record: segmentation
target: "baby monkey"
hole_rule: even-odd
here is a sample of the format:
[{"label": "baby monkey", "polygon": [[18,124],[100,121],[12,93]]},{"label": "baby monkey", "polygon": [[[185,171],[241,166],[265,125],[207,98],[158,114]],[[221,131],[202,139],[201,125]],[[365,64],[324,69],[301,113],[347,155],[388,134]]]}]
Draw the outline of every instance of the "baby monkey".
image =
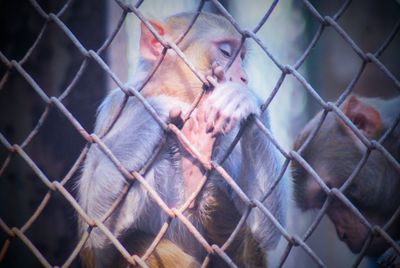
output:
[{"label": "baby monkey", "polygon": [[[260,101],[248,86],[248,79],[242,63],[246,54],[246,47],[240,48],[241,36],[225,18],[207,13],[200,13],[196,21],[179,46],[193,66],[203,75],[215,76],[218,85],[206,93],[190,119],[183,123],[182,132],[205,159],[220,162],[239,130],[240,125],[251,115],[259,115],[265,126],[270,127],[267,113],[260,114]],[[142,256],[158,234],[164,223],[168,223],[168,230],[154,251],[145,261],[151,267],[198,267],[208,253],[179,219],[171,219],[159,206],[138,182],[134,182],[123,201],[103,224],[119,239],[130,254]],[[110,130],[106,131],[124,100],[125,94],[117,88],[107,96],[99,109],[94,132],[99,135],[118,160],[130,171],[139,171],[155,152],[166,133],[136,97],[129,97],[125,107]],[[276,149],[255,124],[250,121],[237,145],[222,166],[241,188],[248,197],[255,200],[262,200],[265,207],[283,224],[286,207],[284,183],[279,184],[268,197],[263,198],[277,176],[280,164]],[[211,172],[200,193],[183,213],[209,243],[221,246],[229,237],[248,206],[217,172]],[[174,51],[168,50],[158,70],[140,92],[164,121],[179,124],[182,114],[186,114],[195,100],[204,90],[201,82]],[[205,170],[187,151],[173,134],[166,136],[166,140],[145,176],[146,181],[159,195],[170,208],[180,208],[198,187]],[[78,185],[79,203],[90,217],[100,219],[108,210],[119,196],[125,184],[124,178],[117,168],[101,150],[97,144],[93,144],[88,153]],[[239,267],[266,267],[266,251],[275,247],[279,241],[280,235],[269,219],[257,208],[253,208],[244,225],[226,252]],[[99,267],[126,267],[128,263],[99,228],[94,228],[82,254],[85,263]],[[164,48],[143,23],[141,28],[139,69],[131,86],[137,90],[163,53]],[[166,40],[177,40],[182,32],[186,30],[195,13],[183,13],[166,18],[165,22],[150,21],[154,29]],[[228,265],[214,253],[211,257],[210,267],[223,267]],[[81,220],[79,229],[83,231],[89,226]],[[224,67],[233,59],[231,67],[224,71]]]}]

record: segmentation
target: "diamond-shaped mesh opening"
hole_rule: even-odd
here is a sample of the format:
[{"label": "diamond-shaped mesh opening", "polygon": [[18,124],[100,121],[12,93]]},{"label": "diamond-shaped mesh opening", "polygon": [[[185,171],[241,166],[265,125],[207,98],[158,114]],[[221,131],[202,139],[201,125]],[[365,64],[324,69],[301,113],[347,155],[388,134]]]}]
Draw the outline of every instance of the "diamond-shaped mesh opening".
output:
[{"label": "diamond-shaped mesh opening", "polygon": [[[391,220],[377,225],[359,201],[351,196],[357,189],[357,175],[371,164],[370,158],[379,153],[385,160],[390,170],[400,172],[399,160],[384,147],[392,140],[388,131],[370,141],[360,129],[357,121],[350,121],[344,112],[343,103],[353,92],[369,96],[397,96],[400,86],[397,62],[390,59],[397,56],[399,10],[395,1],[383,7],[377,2],[365,4],[368,9],[377,9],[376,15],[366,18],[358,10],[363,3],[349,1],[324,3],[317,1],[294,2],[290,4],[273,1],[262,6],[263,13],[258,13],[247,28],[239,13],[254,10],[255,5],[213,0],[197,2],[187,6],[165,2],[161,5],[172,8],[172,14],[187,10],[206,10],[223,15],[253,48],[261,67],[257,71],[257,61],[246,63],[256,79],[267,79],[269,83],[255,82],[256,93],[262,98],[261,110],[275,110],[271,117],[279,118],[271,125],[276,137],[257,115],[242,124],[236,138],[222,153],[229,157],[242,143],[237,144],[252,124],[281,159],[266,189],[248,190],[254,186],[239,185],[224,158],[213,161],[205,160],[185,137],[181,129],[160,116],[149,100],[139,92],[152,77],[133,88],[125,83],[125,77],[119,75],[115,53],[120,48],[130,56],[129,49],[118,44],[130,28],[126,13],[147,24],[154,15],[148,13],[152,1],[131,2],[116,0],[114,4],[71,1],[53,3],[31,0],[18,11],[13,4],[4,24],[9,26],[13,17],[26,17],[28,21],[16,23],[15,28],[0,35],[19,47],[1,45],[1,125],[0,130],[1,154],[2,204],[0,223],[1,237],[0,261],[7,266],[80,266],[78,254],[84,251],[86,239],[103,236],[109,247],[110,263],[114,260],[144,267],[157,246],[176,225],[193,240],[196,248],[204,253],[194,257],[205,267],[239,266],[240,261],[231,249],[242,239],[246,243],[247,218],[266,217],[264,224],[281,235],[281,245],[272,255],[272,267],[291,266],[298,255],[302,263],[325,267],[334,264],[326,255],[329,245],[319,248],[315,246],[318,236],[327,241],[325,217],[330,206],[338,205],[364,225],[370,237],[380,237],[399,259],[400,250],[395,237],[390,235],[400,210],[396,208]],[[171,139],[188,148],[187,153],[207,171],[201,183],[207,183],[207,174],[217,174],[220,183],[236,200],[242,210],[235,219],[222,219],[218,209],[208,220],[232,221],[230,232],[215,240],[186,212],[191,202],[175,203],[150,180],[154,161],[160,161],[158,153],[175,154],[162,151]],[[308,151],[331,118],[339,123],[363,150],[354,161],[355,166],[344,175],[342,184],[329,183],[324,170],[307,158]],[[108,132],[120,124],[127,103],[134,98],[143,109],[141,116],[161,129],[162,138],[152,152],[147,152],[143,165],[135,168],[112,146]],[[326,198],[322,200],[318,210],[301,231],[296,231],[296,219],[305,215],[289,212],[286,226],[271,205],[277,192],[288,185],[291,164],[297,165]],[[116,172],[112,175],[121,180],[109,183],[108,190],[121,189],[112,201],[105,198],[100,217],[77,200],[77,188],[82,166],[89,150],[101,154],[98,165],[111,165]],[[138,187],[147,192],[149,211],[154,209],[162,219],[159,226],[150,226],[153,232],[140,251],[130,250],[132,241],[120,237],[115,215],[123,212],[124,201],[139,202],[132,193]],[[101,133],[92,134],[96,110],[110,85],[118,88],[121,97],[116,107],[112,107],[113,116]],[[293,150],[289,141],[310,116],[303,116],[321,110],[322,126]],[[214,80],[201,74],[177,45],[156,35],[157,39],[193,72],[199,81],[211,88],[217,86]],[[368,255],[367,248],[371,241],[367,238],[360,253],[350,261],[356,267]],[[117,12],[116,21],[109,23],[108,7]],[[245,254],[262,256],[257,244]],[[316,159],[322,161],[329,146],[325,145]],[[76,236],[77,217],[84,227]],[[94,183],[87,195],[100,191]],[[252,260],[251,266],[259,267],[263,260]],[[340,169],[342,164],[334,163],[329,168]],[[383,14],[388,16],[382,24],[378,18]],[[283,128],[292,133],[280,137]],[[291,124],[278,122],[287,118],[291,119]],[[297,48],[290,51],[290,44],[300,44]],[[197,100],[190,105],[194,110],[198,104]],[[257,155],[250,155],[249,159],[259,160]],[[132,141],[140,132],[131,134]],[[286,30],[295,36],[289,39]],[[23,23],[32,22],[31,28]],[[277,24],[287,28],[278,29]],[[289,189],[286,194],[291,199]]]},{"label": "diamond-shaped mesh opening", "polygon": [[[15,70],[12,70],[8,76],[0,93],[0,101],[2,109],[2,112],[0,116],[2,122],[1,127],[2,134],[7,138],[10,143],[23,143],[40,120],[46,109],[46,105],[41,97],[34,90],[30,84],[26,81],[22,75]],[[14,103],[10,103],[9,99],[15,99]],[[18,91],[13,89],[18,88]]]}]

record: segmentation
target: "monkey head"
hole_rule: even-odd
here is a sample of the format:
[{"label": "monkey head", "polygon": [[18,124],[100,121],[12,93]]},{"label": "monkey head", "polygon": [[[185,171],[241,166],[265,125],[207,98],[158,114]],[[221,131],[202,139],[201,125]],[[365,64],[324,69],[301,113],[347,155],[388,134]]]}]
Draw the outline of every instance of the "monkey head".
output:
[{"label": "monkey head", "polygon": [[[199,73],[204,76],[208,74],[214,63],[223,67],[227,65],[240,47],[241,43],[241,36],[234,28],[228,20],[222,17],[208,13],[200,13],[197,19],[178,46],[183,52],[188,60]],[[196,77],[192,71],[176,53],[172,49],[168,49],[164,59],[154,76],[146,86],[143,91],[144,96],[155,95],[168,95],[178,97],[184,102],[191,103],[202,91],[202,82]],[[167,18],[164,22],[160,22],[150,19],[150,23],[162,38],[168,41],[176,42],[187,29],[195,13],[183,13]],[[147,27],[142,23],[141,27],[140,50],[140,63],[150,71],[162,55],[164,48],[162,44],[158,41]],[[247,84],[248,78],[243,66],[243,61],[246,54],[246,48],[244,44],[230,67],[224,74],[227,80],[243,84]]]},{"label": "monkey head", "polygon": [[[302,157],[307,161],[329,188],[340,188],[355,170],[367,149],[366,147],[348,126],[331,111],[327,116],[319,130],[308,146],[301,153]],[[383,226],[388,221],[400,204],[400,176],[393,166],[389,163],[381,152],[377,150],[373,150],[352,183],[348,187],[344,194],[369,222],[371,226],[376,225]],[[378,140],[382,133],[392,124],[387,115],[386,107],[381,100],[371,99],[361,99],[352,95],[342,106],[342,111],[367,138]],[[346,243],[352,252],[356,253],[360,252],[368,236],[370,231],[352,211],[342,202],[335,197],[328,208],[327,214],[335,226],[339,239]],[[296,202],[301,209],[305,210],[321,208],[326,199],[327,195],[312,176],[298,163],[294,161],[292,165],[294,184],[294,194]],[[297,151],[318,125],[322,111],[307,124],[295,142],[294,149]],[[366,254],[373,257],[379,254],[389,245],[379,236],[375,236]],[[399,161],[399,143],[398,134],[392,134],[383,145]],[[400,235],[396,224],[392,224],[392,228],[388,230],[389,234],[396,236]]]}]

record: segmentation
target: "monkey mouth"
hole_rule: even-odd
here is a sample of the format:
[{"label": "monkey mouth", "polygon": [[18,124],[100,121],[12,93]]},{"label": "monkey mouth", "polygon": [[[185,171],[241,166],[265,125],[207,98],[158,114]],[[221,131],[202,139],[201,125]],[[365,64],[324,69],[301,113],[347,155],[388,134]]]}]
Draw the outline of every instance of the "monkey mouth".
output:
[{"label": "monkey mouth", "polygon": [[350,239],[349,237],[345,236],[340,240],[346,243],[346,244],[352,253],[356,254],[360,253],[363,247],[365,240],[363,239]]},{"label": "monkey mouth", "polygon": [[362,246],[358,246],[357,244],[357,246],[352,244],[346,243],[352,253],[357,254],[361,252]]}]

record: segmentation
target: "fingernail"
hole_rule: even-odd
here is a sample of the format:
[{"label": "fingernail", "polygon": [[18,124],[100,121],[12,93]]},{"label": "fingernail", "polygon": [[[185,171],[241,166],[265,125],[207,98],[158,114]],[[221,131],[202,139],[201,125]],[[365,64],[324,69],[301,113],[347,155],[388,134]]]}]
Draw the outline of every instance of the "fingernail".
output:
[{"label": "fingernail", "polygon": [[208,124],[206,128],[206,133],[208,133],[212,132],[214,128],[212,124]]}]

